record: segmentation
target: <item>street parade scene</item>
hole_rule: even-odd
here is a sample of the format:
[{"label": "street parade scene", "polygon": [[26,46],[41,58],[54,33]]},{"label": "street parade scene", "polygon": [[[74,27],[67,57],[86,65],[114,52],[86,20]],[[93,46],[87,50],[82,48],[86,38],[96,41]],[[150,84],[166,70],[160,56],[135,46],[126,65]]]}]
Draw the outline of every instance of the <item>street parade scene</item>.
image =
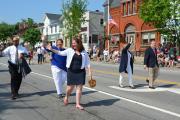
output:
[{"label": "street parade scene", "polygon": [[1,0],[0,5],[0,120],[180,120],[180,0]]}]

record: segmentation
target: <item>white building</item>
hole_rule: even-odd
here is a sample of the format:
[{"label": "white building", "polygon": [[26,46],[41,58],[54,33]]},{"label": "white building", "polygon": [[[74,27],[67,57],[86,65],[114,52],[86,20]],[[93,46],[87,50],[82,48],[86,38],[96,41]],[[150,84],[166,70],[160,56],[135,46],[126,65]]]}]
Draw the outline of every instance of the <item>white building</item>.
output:
[{"label": "white building", "polygon": [[44,26],[42,28],[42,35],[47,36],[48,41],[50,41],[55,42],[58,38],[62,38],[62,34],[60,32],[60,24],[59,26],[60,22],[59,20],[61,16],[60,14],[45,13],[44,19],[43,20]]},{"label": "white building", "polygon": [[87,11],[85,14],[86,21],[83,25],[82,23],[81,30],[80,35],[81,35],[83,42],[83,44],[86,50],[94,45],[99,46],[99,47],[102,46],[102,41],[103,43],[102,36],[104,36],[104,32],[103,19],[103,12],[101,12],[97,10],[98,11]]},{"label": "white building", "polygon": [[[102,41],[104,40],[100,40],[104,34],[103,17],[103,12],[95,11],[87,11],[84,16],[85,16],[86,20],[86,22],[85,23],[81,25],[81,30],[80,34],[82,38],[83,44],[86,50],[91,47],[95,45],[98,46],[102,46]],[[42,33],[42,35],[47,36],[48,41],[56,42],[55,41],[56,39],[61,38],[65,40],[65,46],[66,48],[69,44],[69,41],[66,41],[64,35],[63,37],[62,29],[60,26],[60,21],[61,15],[57,14],[46,13],[44,18],[43,20],[44,26],[41,27],[40,30]]]}]

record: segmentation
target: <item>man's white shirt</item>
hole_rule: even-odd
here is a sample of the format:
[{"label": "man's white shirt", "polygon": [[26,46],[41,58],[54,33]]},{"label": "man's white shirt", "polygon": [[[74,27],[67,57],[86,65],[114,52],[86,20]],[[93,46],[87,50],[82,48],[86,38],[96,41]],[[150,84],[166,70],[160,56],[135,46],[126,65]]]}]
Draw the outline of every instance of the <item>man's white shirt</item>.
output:
[{"label": "man's white shirt", "polygon": [[[9,61],[14,64],[16,64],[16,46],[13,45],[8,47],[3,51],[3,56],[8,56],[9,57]],[[28,54],[28,52],[26,48],[20,45],[18,45],[18,56],[19,58],[20,54],[24,53]]]},{"label": "man's white shirt", "polygon": [[103,51],[104,56],[108,56],[109,52],[106,50]]}]

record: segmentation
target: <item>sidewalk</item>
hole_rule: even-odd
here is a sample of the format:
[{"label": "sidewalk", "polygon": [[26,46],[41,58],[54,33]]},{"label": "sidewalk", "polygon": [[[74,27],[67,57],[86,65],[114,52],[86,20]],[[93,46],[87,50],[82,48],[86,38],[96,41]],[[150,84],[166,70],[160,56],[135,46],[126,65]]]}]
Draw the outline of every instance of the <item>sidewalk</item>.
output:
[{"label": "sidewalk", "polygon": [[[160,67],[161,71],[162,70],[175,71],[180,72],[180,64],[179,64],[175,67],[170,67],[172,68],[166,67]],[[110,65],[119,66],[119,63],[108,62],[100,61],[102,62],[91,61],[91,63],[95,64],[99,64]],[[138,62],[140,63],[135,62],[134,66],[137,67],[142,67],[143,70],[143,63]]]}]

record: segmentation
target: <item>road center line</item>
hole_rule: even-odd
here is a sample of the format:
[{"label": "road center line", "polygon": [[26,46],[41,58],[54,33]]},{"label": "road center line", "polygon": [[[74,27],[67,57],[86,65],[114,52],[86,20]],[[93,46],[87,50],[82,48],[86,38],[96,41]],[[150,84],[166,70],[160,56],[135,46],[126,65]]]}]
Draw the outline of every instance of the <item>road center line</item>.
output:
[{"label": "road center line", "polygon": [[[93,70],[93,72],[97,73],[110,75],[115,76],[119,76],[119,73],[106,71],[98,70]],[[171,84],[175,85],[180,86],[180,82],[175,82],[166,80],[158,79],[157,78],[156,82],[161,83],[167,84]],[[133,75],[133,78],[136,79],[145,81],[147,77],[143,76],[137,76]]]},{"label": "road center line", "polygon": [[[114,95],[110,93],[95,89],[84,86],[85,89],[98,92],[102,94],[106,95],[119,99],[133,103],[144,107],[149,108],[154,110],[159,111],[163,113],[165,113],[173,116],[178,117],[180,118],[180,114],[179,113],[171,112],[171,111],[156,107],[157,106],[154,106],[143,103],[133,100],[123,97],[115,95]],[[34,72],[30,72],[33,74],[48,78],[52,79],[52,77],[38,73]],[[0,63],[2,65],[7,66],[7,64]]]}]

